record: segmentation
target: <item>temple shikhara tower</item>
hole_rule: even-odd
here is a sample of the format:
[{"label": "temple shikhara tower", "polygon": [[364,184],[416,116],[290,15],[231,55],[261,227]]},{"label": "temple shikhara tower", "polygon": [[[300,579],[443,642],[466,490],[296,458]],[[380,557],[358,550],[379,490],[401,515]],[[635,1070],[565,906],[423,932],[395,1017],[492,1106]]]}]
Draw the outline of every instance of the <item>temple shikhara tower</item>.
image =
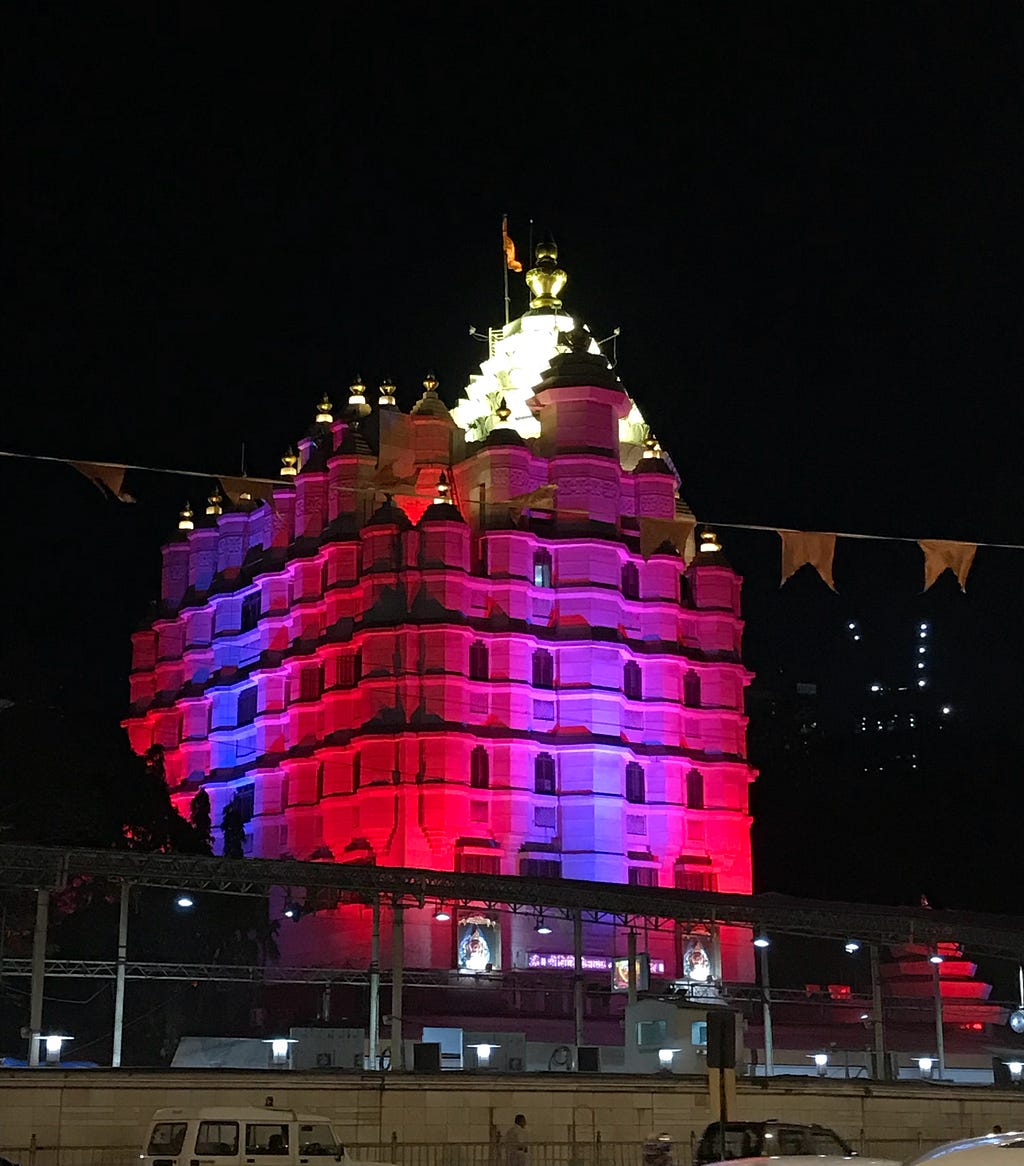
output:
[{"label": "temple shikhara tower", "polygon": [[[750,893],[751,859],[743,692],[751,677],[741,662],[740,583],[713,533],[698,525],[679,493],[679,477],[589,330],[561,304],[566,278],[553,245],[542,245],[528,274],[529,310],[488,336],[487,357],[454,408],[445,407],[432,375],[408,414],[398,408],[392,382],[372,393],[357,380],[340,408],[325,397],[306,436],[284,458],[278,483],[228,482],[205,505],[185,510],[177,537],[164,547],[161,603],[149,627],[135,634],[128,733],[137,752],[161,745],[173,800],[185,815],[198,789],[210,794],[218,849],[224,812],[232,806],[244,822],[246,855]],[[366,966],[367,908],[344,903],[312,913],[281,937],[291,959]],[[476,923],[494,969],[554,966],[568,945],[563,923],[540,935],[529,917]],[[477,957],[457,918],[446,927],[411,910],[406,920],[406,965],[453,968]],[[715,975],[750,979],[749,934],[715,936]],[[680,946],[653,935],[647,948],[668,977],[679,974]],[[617,941],[608,927],[586,930],[587,954],[609,956]]]}]

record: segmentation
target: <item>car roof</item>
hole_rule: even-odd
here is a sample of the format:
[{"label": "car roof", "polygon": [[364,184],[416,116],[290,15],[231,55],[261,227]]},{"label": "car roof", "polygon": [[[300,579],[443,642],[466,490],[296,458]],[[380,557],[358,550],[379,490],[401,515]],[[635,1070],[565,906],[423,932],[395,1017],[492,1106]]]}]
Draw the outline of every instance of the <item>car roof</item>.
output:
[{"label": "car roof", "polygon": [[168,1107],[156,1110],[151,1121],[186,1120],[244,1120],[249,1122],[270,1121],[282,1122],[293,1121],[310,1124],[323,1123],[330,1124],[330,1119],[323,1115],[300,1113],[290,1109],[252,1106],[215,1106],[198,1108]]},{"label": "car roof", "polygon": [[[967,1166],[971,1164],[998,1163],[1009,1166],[1013,1163],[1024,1162],[1024,1130],[1015,1130],[950,1142],[933,1148],[913,1160],[914,1164],[940,1160],[948,1157],[959,1166]],[[1012,1153],[1013,1149],[1021,1151],[1020,1155]]]}]

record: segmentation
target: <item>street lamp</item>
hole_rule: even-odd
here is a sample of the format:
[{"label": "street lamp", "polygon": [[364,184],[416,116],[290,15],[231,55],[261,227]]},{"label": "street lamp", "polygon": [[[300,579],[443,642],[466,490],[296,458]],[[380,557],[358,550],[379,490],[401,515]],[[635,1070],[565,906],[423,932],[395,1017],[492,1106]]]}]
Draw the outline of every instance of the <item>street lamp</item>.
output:
[{"label": "street lamp", "polygon": [[762,1004],[764,1033],[765,1073],[766,1077],[774,1076],[774,1063],[773,1040],[769,974],[767,956],[770,940],[763,932],[759,932],[753,940],[753,945],[759,949],[759,961],[763,1003]]},{"label": "street lamp", "polygon": [[814,1053],[813,1058],[817,1071],[817,1075],[822,1077],[827,1076],[827,1069],[829,1058],[828,1054],[824,1053]]},{"label": "street lamp", "polygon": [[41,1036],[40,1039],[44,1044],[45,1052],[45,1060],[47,1064],[55,1064],[59,1063],[63,1043],[74,1039],[71,1035],[49,1034],[51,1035]]},{"label": "street lamp", "polygon": [[931,1078],[933,1070],[934,1062],[933,1058],[929,1057],[918,1057],[917,1062],[922,1078]]},{"label": "street lamp", "polygon": [[944,960],[940,953],[935,952],[929,956],[929,961],[932,966],[936,1039],[938,1066],[938,1080],[944,1080],[945,1074],[944,1021],[940,971],[940,967]]},{"label": "street lamp", "polygon": [[442,922],[450,921],[452,915],[443,902],[438,904],[433,917],[435,921]]},{"label": "street lamp", "polygon": [[490,1056],[493,1049],[499,1048],[502,1046],[485,1042],[479,1042],[481,1043],[471,1044],[468,1047],[475,1049],[477,1056],[477,1067],[483,1069],[490,1068]]},{"label": "street lamp", "polygon": [[552,933],[552,929],[545,919],[544,915],[542,913],[538,915],[534,930],[538,935],[549,935]]},{"label": "street lamp", "polygon": [[287,1066],[290,1060],[291,1046],[298,1042],[296,1038],[265,1038],[262,1043],[270,1044],[271,1066]]}]

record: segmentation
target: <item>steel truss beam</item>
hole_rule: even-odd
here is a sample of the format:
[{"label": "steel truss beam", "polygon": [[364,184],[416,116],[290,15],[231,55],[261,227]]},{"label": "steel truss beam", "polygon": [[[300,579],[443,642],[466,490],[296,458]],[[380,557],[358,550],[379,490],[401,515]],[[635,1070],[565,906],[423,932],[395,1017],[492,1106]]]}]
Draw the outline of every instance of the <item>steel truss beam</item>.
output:
[{"label": "steel truss beam", "polygon": [[341,893],[341,901],[413,906],[442,901],[453,906],[477,906],[516,913],[540,910],[570,918],[579,912],[587,922],[666,929],[698,923],[766,929],[770,932],[821,938],[852,938],[885,945],[958,941],[974,954],[1019,960],[1024,952],[1024,917],[821,901],[776,895],[744,895],[658,889],[559,879],[543,879],[277,859],[243,859],[107,850],[67,849],[12,844],[0,845],[0,887],[63,890],[73,878],[88,877],[169,889],[263,896],[272,888],[330,889]]},{"label": "steel truss beam", "polygon": [[[266,987],[296,985],[369,987],[369,970],[343,968],[169,963],[126,961],[126,979],[138,981],[171,981],[261,984]],[[457,973],[449,969],[404,969],[403,981],[406,988],[459,990],[468,988],[519,993],[573,993],[574,973],[538,969],[475,974]],[[46,978],[87,979],[116,979],[116,960],[46,960]],[[760,1003],[764,997],[759,985],[725,983],[708,987],[688,985],[679,995],[696,1003],[710,998],[738,1003]],[[870,1005],[870,996],[864,993],[844,999],[823,1001],[808,996],[805,990],[772,988],[772,1003],[816,1007],[826,1002],[833,1009],[862,1012]],[[31,977],[31,959],[9,958],[0,961],[0,977]],[[909,998],[887,1002],[887,1010],[895,1009],[901,1012],[916,1010],[929,1017],[935,1008],[930,999],[916,1000]],[[606,975],[587,974],[588,994],[613,995]],[[382,985],[390,984],[390,971],[381,970]]]}]

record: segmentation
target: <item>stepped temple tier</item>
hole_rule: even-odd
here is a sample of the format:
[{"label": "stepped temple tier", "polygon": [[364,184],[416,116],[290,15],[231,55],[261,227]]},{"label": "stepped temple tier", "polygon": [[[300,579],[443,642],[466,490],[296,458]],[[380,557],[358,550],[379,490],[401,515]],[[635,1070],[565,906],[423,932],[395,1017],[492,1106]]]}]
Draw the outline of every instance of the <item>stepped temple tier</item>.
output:
[{"label": "stepped temple tier", "polygon": [[[244,822],[246,855],[747,893],[752,889],[748,787],[755,776],[746,759],[740,585],[714,533],[699,526],[679,494],[679,476],[585,324],[561,304],[567,278],[553,245],[542,245],[527,276],[531,306],[520,318],[489,332],[487,357],[453,409],[446,406],[431,375],[409,413],[401,411],[390,380],[373,390],[357,379],[340,409],[324,396],[309,432],[284,457],[278,486],[185,508],[176,537],[164,547],[161,603],[149,626],[135,635],[128,731],[138,753],[160,745],[174,802],[184,814],[200,788],[210,795],[218,850],[226,811]],[[531,915],[463,914],[439,921],[431,909],[405,911],[405,965],[482,971],[555,967],[573,947],[572,925],[560,920],[541,930]],[[367,966],[371,908],[345,902],[319,905],[280,934],[291,962]],[[730,980],[753,979],[750,933],[724,928],[701,946],[709,975]],[[654,974],[675,979],[692,953],[684,935],[657,933],[644,940]],[[587,958],[606,960],[627,946],[611,927],[587,924],[583,939]]]}]

